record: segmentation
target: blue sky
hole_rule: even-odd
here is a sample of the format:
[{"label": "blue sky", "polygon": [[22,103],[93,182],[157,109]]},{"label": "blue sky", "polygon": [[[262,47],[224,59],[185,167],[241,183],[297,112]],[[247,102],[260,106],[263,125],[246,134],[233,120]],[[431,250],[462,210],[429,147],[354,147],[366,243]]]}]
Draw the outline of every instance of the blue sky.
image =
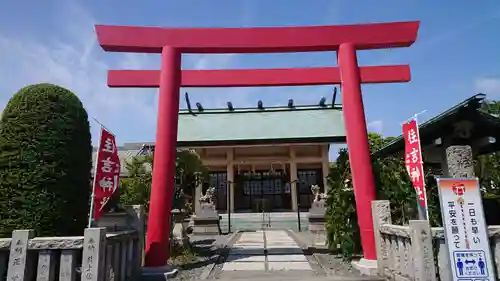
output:
[{"label": "blue sky", "polygon": [[[117,135],[119,143],[138,141],[153,141],[155,136],[157,89],[110,89],[106,87],[106,70],[111,69],[159,69],[159,55],[105,53],[97,46],[93,24],[140,25],[174,27],[238,27],[328,25],[395,21],[420,20],[421,25],[417,43],[406,49],[358,52],[360,65],[375,65],[411,63],[412,83],[363,86],[363,92],[368,128],[388,136],[400,134],[400,123],[415,113],[427,110],[420,118],[427,119],[478,92],[483,92],[491,99],[500,99],[500,4],[499,0],[465,1],[426,1],[408,0],[404,1],[290,0],[198,0],[164,1],[111,0],[103,1],[45,0],[36,1],[3,1],[0,11],[0,108],[4,107],[11,95],[27,84],[49,82],[67,87],[80,97],[90,115],[106,125]],[[286,104],[288,98],[293,98],[298,105],[316,103],[322,95],[331,100],[332,86],[305,87],[204,89],[189,89],[192,102],[199,101],[206,107],[222,107],[229,99],[238,107],[255,105],[257,100],[262,99],[266,105]],[[317,53],[240,55],[191,55],[183,57],[183,69],[205,69],[336,66],[336,55],[330,52]],[[92,120],[92,130],[95,142],[99,126]]]}]

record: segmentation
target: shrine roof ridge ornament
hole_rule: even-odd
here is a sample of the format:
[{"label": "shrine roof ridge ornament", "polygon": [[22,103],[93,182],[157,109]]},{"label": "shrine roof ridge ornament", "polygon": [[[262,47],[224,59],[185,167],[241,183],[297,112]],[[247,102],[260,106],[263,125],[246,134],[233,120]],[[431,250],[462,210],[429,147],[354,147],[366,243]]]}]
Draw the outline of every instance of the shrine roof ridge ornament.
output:
[{"label": "shrine roof ridge ornament", "polygon": [[179,114],[201,115],[206,114],[210,114],[229,113],[233,114],[244,113],[259,113],[274,112],[293,111],[316,110],[335,110],[342,111],[342,104],[336,104],[333,106],[330,104],[326,106],[321,106],[317,104],[311,105],[307,105],[296,105],[292,108],[285,105],[275,106],[266,106],[265,109],[259,109],[256,107],[236,107],[232,110],[230,110],[226,107],[210,108],[206,108],[202,111],[197,111],[191,110],[191,111],[187,108],[180,109]]},{"label": "shrine roof ridge ornament", "polygon": [[95,27],[99,43],[105,51],[116,52],[161,53],[163,47],[168,45],[179,48],[182,53],[268,53],[333,51],[337,50],[342,43],[355,43],[357,50],[409,47],[414,43],[417,37],[420,21],[409,21],[405,22],[378,23],[331,26],[272,27],[240,28],[175,28],[97,25]]}]

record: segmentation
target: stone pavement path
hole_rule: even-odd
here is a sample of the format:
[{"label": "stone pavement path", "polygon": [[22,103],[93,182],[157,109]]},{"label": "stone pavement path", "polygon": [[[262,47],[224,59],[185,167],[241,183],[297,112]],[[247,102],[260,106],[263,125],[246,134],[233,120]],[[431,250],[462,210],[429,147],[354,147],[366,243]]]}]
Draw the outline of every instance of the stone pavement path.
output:
[{"label": "stone pavement path", "polygon": [[232,248],[227,259],[222,268],[221,278],[228,277],[233,273],[247,274],[252,275],[260,273],[270,273],[280,271],[295,271],[312,274],[313,269],[297,243],[284,230],[264,230],[255,232],[243,232]]}]

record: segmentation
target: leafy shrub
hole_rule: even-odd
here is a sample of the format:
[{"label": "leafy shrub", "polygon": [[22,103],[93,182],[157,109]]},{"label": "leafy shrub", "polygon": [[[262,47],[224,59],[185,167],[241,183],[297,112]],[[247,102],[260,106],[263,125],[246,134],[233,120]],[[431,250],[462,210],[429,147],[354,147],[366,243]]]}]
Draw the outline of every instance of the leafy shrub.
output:
[{"label": "leafy shrub", "polygon": [[34,229],[38,235],[49,236],[62,235],[82,235],[87,222],[89,207],[91,160],[92,147],[87,113],[77,96],[66,89],[52,84],[38,84],[25,87],[15,94],[8,103],[3,113],[0,125],[0,194],[0,217],[0,236],[9,237],[14,229]]},{"label": "leafy shrub", "polygon": [[353,189],[347,150],[344,149],[340,151],[336,162],[330,164],[329,183],[329,188],[327,196],[327,209],[325,215],[325,219],[327,234],[327,240],[328,246],[331,251],[339,251],[345,260],[349,260],[353,255],[361,252],[360,235],[355,205],[355,199]]}]

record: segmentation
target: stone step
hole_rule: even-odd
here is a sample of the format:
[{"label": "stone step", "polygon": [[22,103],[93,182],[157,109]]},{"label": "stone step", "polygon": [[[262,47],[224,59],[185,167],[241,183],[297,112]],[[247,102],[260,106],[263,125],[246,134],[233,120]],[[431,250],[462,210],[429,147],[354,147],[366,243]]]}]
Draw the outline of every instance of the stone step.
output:
[{"label": "stone step", "polygon": [[[231,215],[231,231],[240,230],[258,230],[263,228],[262,221],[262,213],[236,213]],[[298,231],[298,223],[297,214],[294,212],[286,212],[282,213],[270,213],[271,227],[266,226],[270,219],[266,218],[264,228],[269,229],[281,229],[286,230],[288,229]],[[229,221],[228,214],[220,214],[221,218],[221,228],[222,232],[227,233],[229,228],[228,225]],[[308,226],[307,212],[300,212],[301,229],[302,231],[306,230]]]},{"label": "stone step", "polygon": [[[252,230],[262,229],[262,225],[261,221],[256,222],[244,221],[235,220],[235,221],[231,220],[231,226],[232,224],[231,230],[234,231],[237,229],[241,229]],[[285,229],[298,230],[298,224],[296,220],[290,220],[288,221],[271,221],[271,226],[269,227],[265,226],[264,228],[279,229]],[[221,228],[223,232],[227,232],[228,228],[228,220],[221,220]],[[301,220],[301,230],[306,230],[308,227],[308,222]]]},{"label": "stone step", "polygon": [[[261,219],[262,217],[262,213],[231,213],[231,218],[246,219],[246,220],[255,219]],[[284,213],[269,213],[269,215],[272,219],[289,218],[297,218],[297,213],[295,212],[288,212]],[[302,212],[299,214],[301,218],[307,218],[308,216],[308,212]],[[225,218],[229,215],[227,214],[219,214],[224,218]]]}]

